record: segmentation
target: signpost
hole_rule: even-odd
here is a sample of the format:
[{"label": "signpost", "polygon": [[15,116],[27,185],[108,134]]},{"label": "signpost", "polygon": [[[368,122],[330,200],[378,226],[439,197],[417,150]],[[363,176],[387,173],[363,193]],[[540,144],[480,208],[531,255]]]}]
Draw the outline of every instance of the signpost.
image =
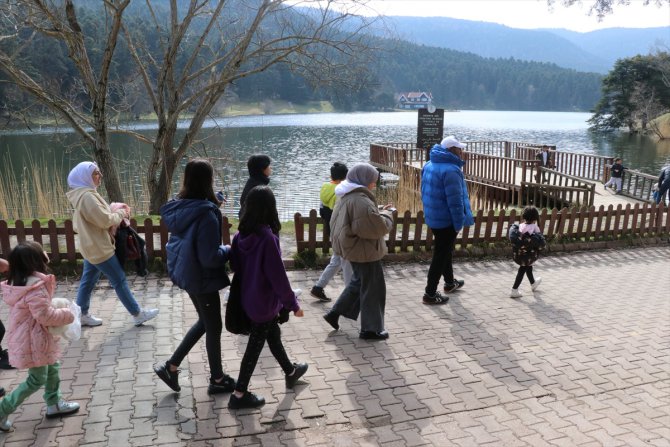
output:
[{"label": "signpost", "polygon": [[428,151],[436,144],[439,144],[443,138],[444,120],[444,109],[435,109],[435,107],[431,105],[428,109],[418,109],[418,121],[417,144],[417,148],[422,148]]}]

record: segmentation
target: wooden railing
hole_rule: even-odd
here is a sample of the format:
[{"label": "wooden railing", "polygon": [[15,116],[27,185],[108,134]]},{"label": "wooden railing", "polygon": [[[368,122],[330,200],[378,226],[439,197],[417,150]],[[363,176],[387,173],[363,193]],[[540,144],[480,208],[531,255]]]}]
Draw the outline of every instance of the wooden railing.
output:
[{"label": "wooden railing", "polygon": [[[74,262],[82,257],[77,248],[78,237],[74,231],[72,221],[68,219],[59,225],[51,219],[45,227],[37,220],[33,220],[28,227],[22,220],[15,221],[14,226],[10,227],[6,221],[0,219],[0,256],[6,258],[12,247],[28,238],[41,244],[47,252],[51,260],[57,262],[63,260]],[[135,219],[131,219],[131,226],[146,240],[146,249],[149,260],[159,257],[164,260],[166,255],[165,248],[169,235],[167,228],[162,222],[158,225],[154,224],[152,220],[147,218],[142,225],[138,225]],[[223,216],[222,229],[222,243],[227,244],[231,243],[230,229],[232,225],[228,221],[227,217]]]},{"label": "wooden railing", "polygon": [[[654,186],[658,184],[658,177],[640,172],[635,170],[630,170],[628,169],[624,171],[622,182],[622,194],[644,201],[652,201],[652,194]],[[609,180],[609,165],[607,168],[607,177]]]},{"label": "wooden railing", "polygon": [[[620,204],[615,209],[611,204],[606,208],[601,205],[597,211],[594,207],[551,209],[541,209],[539,225],[549,241],[602,239],[615,239],[625,236],[651,236],[668,235],[670,231],[670,217],[669,208],[663,205],[647,204],[636,204],[632,207],[628,203],[624,209]],[[456,241],[458,250],[465,250],[469,245],[483,243],[487,244],[494,243],[507,242],[509,225],[520,220],[514,208],[508,214],[503,208],[497,215],[492,209],[485,213],[482,209],[476,213],[474,226],[463,228]],[[432,247],[432,233],[426,225],[421,211],[413,216],[409,211],[400,216],[394,213],[394,224],[387,238],[387,244],[390,254],[407,252],[430,251]],[[319,231],[319,226],[324,223],[315,210],[311,210],[308,216],[303,217],[299,212],[295,214],[296,243],[298,253],[320,250],[324,254],[328,254],[330,249],[328,235]]]}]

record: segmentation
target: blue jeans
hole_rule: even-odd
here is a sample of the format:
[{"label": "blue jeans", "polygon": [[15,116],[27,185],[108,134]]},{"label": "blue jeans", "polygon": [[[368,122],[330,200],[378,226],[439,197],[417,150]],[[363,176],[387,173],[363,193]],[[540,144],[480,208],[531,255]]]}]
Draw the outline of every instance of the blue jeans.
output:
[{"label": "blue jeans", "polygon": [[92,291],[103,273],[108,278],[112,287],[114,288],[119,299],[131,315],[136,315],[140,312],[140,308],[132,293],[129,288],[124,271],[116,256],[112,256],[110,259],[98,264],[93,264],[84,259],[84,267],[77,295],[77,303],[81,308],[82,314],[88,314]]},{"label": "blue jeans", "polygon": [[351,263],[340,256],[333,253],[330,259],[329,265],[325,268],[316,284],[317,287],[324,288],[341,268],[342,269],[345,286],[346,287],[349,283],[353,274],[352,270]]}]

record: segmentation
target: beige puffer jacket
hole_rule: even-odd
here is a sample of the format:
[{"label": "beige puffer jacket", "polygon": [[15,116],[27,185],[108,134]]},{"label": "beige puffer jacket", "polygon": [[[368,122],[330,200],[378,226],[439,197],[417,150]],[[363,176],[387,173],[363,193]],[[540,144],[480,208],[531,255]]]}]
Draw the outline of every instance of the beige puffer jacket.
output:
[{"label": "beige puffer jacket", "polygon": [[381,260],[388,251],[384,237],[391,230],[393,223],[392,213],[388,211],[379,211],[375,198],[371,191],[364,187],[359,187],[339,198],[334,210],[330,221],[333,250],[336,254],[351,262],[371,262]]}]

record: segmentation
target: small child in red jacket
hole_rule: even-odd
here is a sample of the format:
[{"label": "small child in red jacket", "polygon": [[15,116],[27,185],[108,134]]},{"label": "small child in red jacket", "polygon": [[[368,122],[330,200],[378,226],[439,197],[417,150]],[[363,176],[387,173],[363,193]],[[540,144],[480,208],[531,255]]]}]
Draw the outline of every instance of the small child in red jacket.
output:
[{"label": "small child in red jacket", "polygon": [[3,299],[10,307],[8,330],[9,359],[16,368],[28,368],[28,378],[0,401],[0,431],[12,431],[12,425],[8,418],[25,399],[44,387],[44,397],[47,405],[46,418],[75,413],[79,408],[79,403],[63,401],[60,394],[59,362],[60,352],[57,338],[48,332],[48,326],[60,326],[74,322],[74,316],[68,308],[56,309],[50,304],[56,288],[55,276],[47,274],[48,257],[38,242],[26,241],[18,244],[9,254],[9,269],[8,280],[1,283]]}]

